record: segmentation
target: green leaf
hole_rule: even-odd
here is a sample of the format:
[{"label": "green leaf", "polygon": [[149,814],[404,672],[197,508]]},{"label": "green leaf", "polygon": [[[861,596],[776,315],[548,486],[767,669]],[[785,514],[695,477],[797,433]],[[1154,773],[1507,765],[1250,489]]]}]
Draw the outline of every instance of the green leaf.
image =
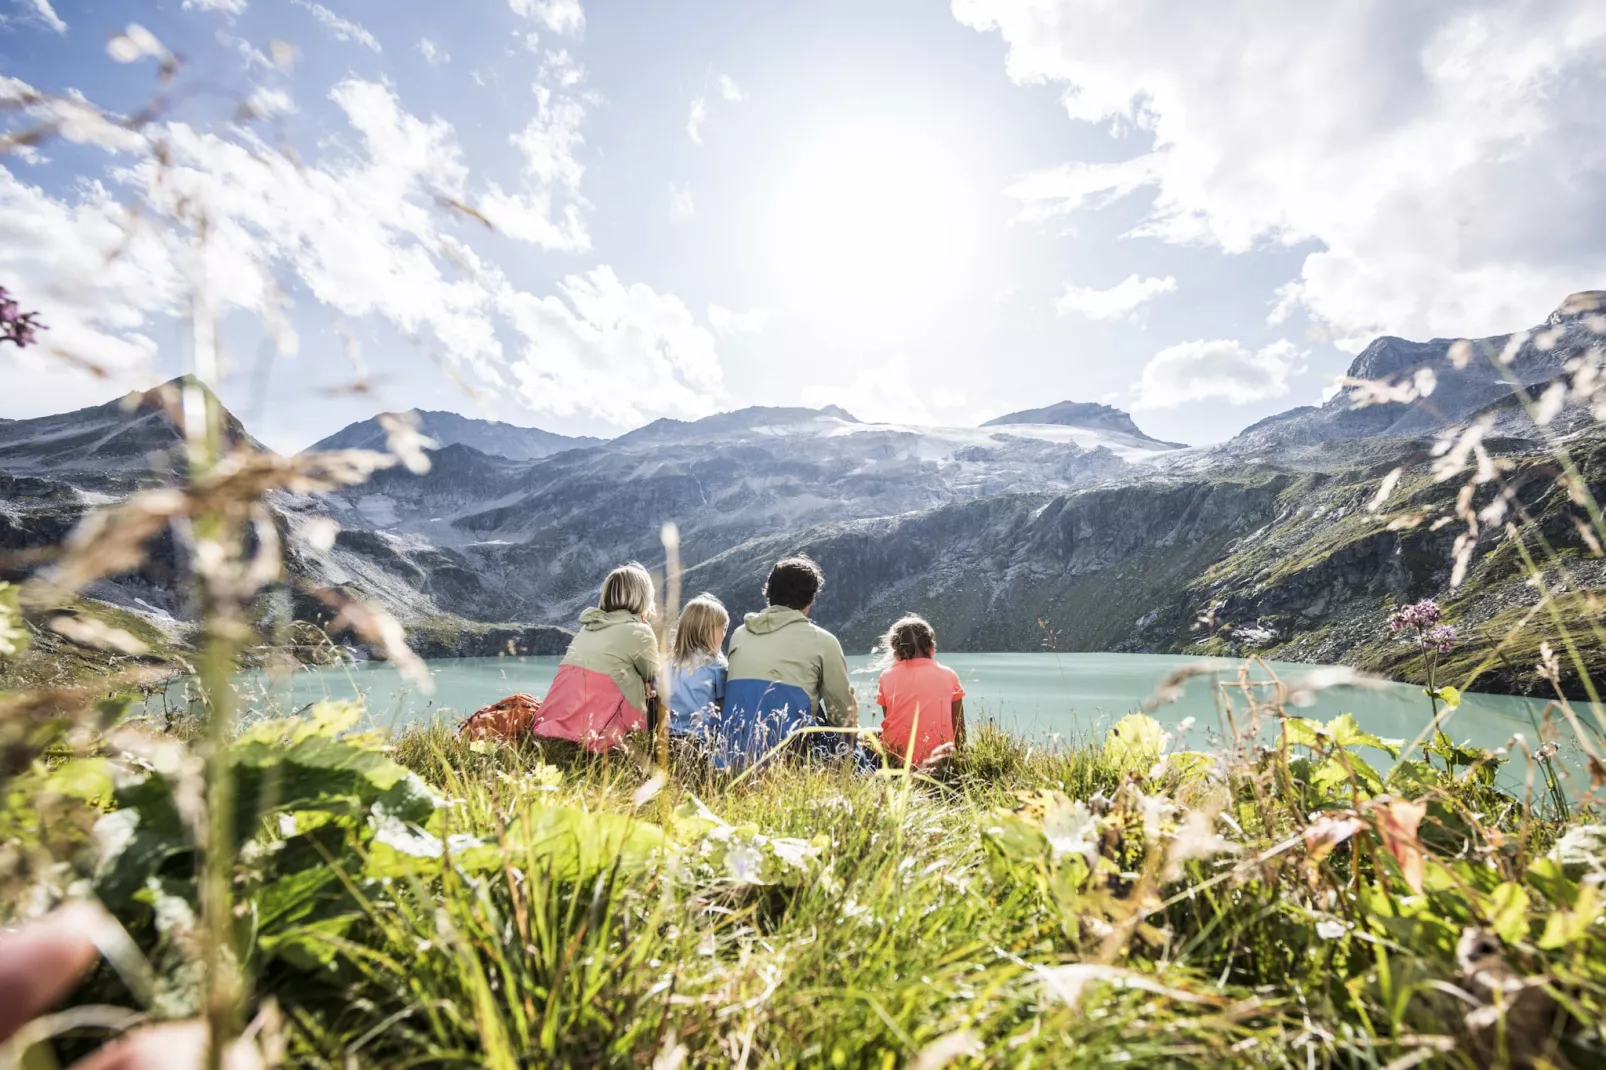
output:
[{"label": "green leaf", "polygon": [[1414,796],[1429,788],[1438,787],[1440,780],[1440,773],[1423,760],[1407,759],[1396,764],[1390,772],[1387,779],[1387,785],[1392,790]]},{"label": "green leaf", "polygon": [[660,826],[618,814],[592,813],[566,806],[534,806],[511,822],[506,831],[507,850],[520,856],[518,864],[527,871],[541,873],[556,881],[586,881],[616,864],[627,874],[645,869],[668,849],[670,841]]},{"label": "green leaf", "polygon": [[1557,910],[1548,917],[1544,931],[1538,943],[1539,948],[1549,950],[1560,949],[1584,937],[1596,920],[1599,904],[1597,885],[1584,883],[1580,888],[1574,910]]},{"label": "green leaf", "polygon": [[1288,718],[1283,722],[1288,744],[1315,748],[1334,745],[1345,748],[1368,747],[1385,752],[1398,759],[1404,740],[1382,738],[1361,729],[1352,714],[1344,713],[1324,725],[1314,720],[1305,718]]},{"label": "green leaf", "polygon": [[1492,929],[1508,944],[1515,944],[1525,941],[1529,934],[1529,914],[1531,899],[1526,889],[1514,882],[1503,882],[1490,894],[1489,913]]},{"label": "green leaf", "polygon": [[1288,745],[1301,745],[1313,748],[1318,747],[1323,727],[1320,722],[1311,719],[1291,717],[1284,720],[1284,734]]},{"label": "green leaf", "polygon": [[1403,745],[1403,740],[1382,738],[1361,729],[1352,714],[1344,713],[1327,723],[1323,730],[1336,744],[1347,749],[1359,746],[1373,748],[1387,753],[1393,758],[1398,758]]},{"label": "green leaf", "polygon": [[987,847],[1008,862],[1040,862],[1047,856],[1049,847],[1047,838],[1038,824],[1012,812],[998,810],[983,821],[982,836]]},{"label": "green leaf", "polygon": [[1146,714],[1134,713],[1123,718],[1110,729],[1104,746],[1106,757],[1122,772],[1146,772],[1159,758],[1165,745],[1165,733],[1159,722]]},{"label": "green leaf", "polygon": [[1433,693],[1451,709],[1458,708],[1461,702],[1461,692],[1456,687],[1445,685]]}]

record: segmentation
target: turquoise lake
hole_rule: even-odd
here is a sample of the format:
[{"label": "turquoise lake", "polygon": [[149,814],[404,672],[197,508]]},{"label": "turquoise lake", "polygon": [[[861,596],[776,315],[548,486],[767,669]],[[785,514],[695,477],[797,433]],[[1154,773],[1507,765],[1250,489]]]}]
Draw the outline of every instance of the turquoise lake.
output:
[{"label": "turquoise lake", "polygon": [[[1167,675],[1181,666],[1199,666],[1203,659],[1170,655],[1086,653],[985,653],[939,655],[939,659],[957,671],[967,691],[967,718],[973,726],[991,718],[1008,729],[1046,743],[1100,736],[1115,720],[1137,709]],[[283,715],[322,699],[363,699],[374,725],[395,729],[436,720],[454,724],[467,713],[517,691],[543,695],[559,666],[557,657],[439,659],[428,663],[435,688],[427,695],[405,681],[387,662],[299,670],[291,676],[245,675],[238,686],[251,709]],[[1325,720],[1342,713],[1353,713],[1365,729],[1384,738],[1416,739],[1431,718],[1429,702],[1420,687],[1395,683],[1380,690],[1340,688],[1319,692],[1312,706],[1292,712]],[[1454,740],[1492,749],[1505,746],[1519,732],[1532,744],[1546,707],[1544,700],[1470,693],[1445,725]],[[1213,681],[1236,682],[1239,663],[1213,658],[1221,673],[1188,680],[1181,700],[1156,710],[1154,716],[1173,727],[1191,717],[1194,722],[1180,745],[1205,750],[1228,734]],[[863,724],[877,724],[880,711],[873,706],[875,675],[863,671],[867,657],[849,658],[861,699]],[[1311,673],[1312,666],[1273,663],[1270,669],[1287,682]],[[1563,765],[1580,769],[1577,746],[1561,733]],[[1264,669],[1251,667],[1252,679],[1269,679]],[[1245,703],[1238,692],[1232,700],[1240,715]],[[171,699],[183,701],[176,689]]]}]

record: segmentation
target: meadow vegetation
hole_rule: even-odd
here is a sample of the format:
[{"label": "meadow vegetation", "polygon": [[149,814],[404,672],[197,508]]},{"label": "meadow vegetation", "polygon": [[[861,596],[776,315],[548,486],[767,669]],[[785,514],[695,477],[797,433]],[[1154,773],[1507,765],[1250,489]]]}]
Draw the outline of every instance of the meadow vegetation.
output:
[{"label": "meadow vegetation", "polygon": [[[1283,714],[1316,680],[1221,692],[1244,735],[1195,751],[1142,713],[1121,721],[1105,739],[1041,747],[983,725],[961,759],[935,777],[782,762],[741,780],[710,773],[686,754],[666,774],[630,753],[596,757],[462,740],[440,726],[393,736],[361,731],[357,707],[326,703],[298,719],[253,723],[228,745],[240,848],[230,865],[232,942],[255,1035],[295,1066],[1069,1066],[1073,1065],[1588,1066],[1606,1059],[1605,828],[1546,788],[1549,761],[1459,750],[1432,739],[1389,769],[1403,742],[1368,736],[1347,715],[1324,725]],[[119,919],[137,948],[96,975],[79,997],[181,1018],[202,1010],[200,862],[187,809],[205,792],[183,737],[134,716],[111,728],[94,754],[42,758],[10,781],[0,825],[12,865],[8,904],[92,893]],[[1525,790],[1501,789],[1512,757],[1532,774]],[[1263,718],[1266,746],[1248,733]]]}]

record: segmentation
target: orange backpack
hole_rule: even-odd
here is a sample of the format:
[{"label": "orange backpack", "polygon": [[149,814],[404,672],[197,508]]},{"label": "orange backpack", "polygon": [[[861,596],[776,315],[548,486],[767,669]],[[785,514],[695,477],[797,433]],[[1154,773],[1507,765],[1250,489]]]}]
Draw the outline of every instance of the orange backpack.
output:
[{"label": "orange backpack", "polygon": [[519,693],[500,700],[475,712],[460,727],[459,736],[473,739],[492,739],[514,744],[529,735],[540,714],[541,700],[529,694]]}]

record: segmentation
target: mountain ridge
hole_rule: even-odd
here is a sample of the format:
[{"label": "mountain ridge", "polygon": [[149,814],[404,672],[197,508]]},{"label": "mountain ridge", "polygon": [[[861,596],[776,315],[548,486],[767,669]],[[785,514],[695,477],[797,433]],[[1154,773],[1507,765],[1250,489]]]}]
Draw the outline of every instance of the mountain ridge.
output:
[{"label": "mountain ridge", "polygon": [[[376,600],[399,615],[430,654],[484,652],[505,641],[526,652],[553,651],[608,569],[632,558],[661,566],[661,525],[677,522],[689,588],[709,588],[737,611],[756,607],[768,561],[799,549],[817,554],[829,573],[816,619],[861,646],[893,615],[912,609],[938,622],[946,649],[1065,649],[1272,651],[1324,661],[1374,657],[1382,605],[1441,592],[1454,530],[1391,529],[1365,508],[1383,474],[1406,458],[1432,456],[1433,437],[1473,419],[1488,421],[1487,450],[1514,470],[1546,461],[1544,440],[1507,392],[1496,395],[1483,363],[1457,368],[1453,341],[1418,343],[1383,337],[1357,355],[1351,367],[1415,382],[1418,367],[1434,371],[1432,392],[1357,410],[1345,396],[1267,417],[1215,447],[1183,448],[1146,436],[1125,412],[1110,406],[1070,402],[1005,415],[968,429],[862,422],[842,408],[750,407],[694,420],[660,420],[608,441],[596,440],[521,459],[453,440],[429,451],[431,471],[381,470],[366,485],[318,497],[277,494],[270,500],[293,577]],[[93,506],[176,474],[147,455],[174,456],[181,439],[169,416],[118,401],[56,416],[0,424],[0,551],[51,545]],[[1479,361],[1518,339],[1506,366],[1532,392],[1599,349],[1599,303],[1587,295],[1564,303],[1542,329],[1469,342]],[[183,617],[174,546],[158,543],[151,564],[89,592],[125,608]],[[1461,620],[1494,619],[1521,594],[1510,574],[1491,567],[1499,539],[1488,534],[1477,543]],[[1558,549],[1577,543],[1564,494],[1527,503]],[[1574,449],[1590,461],[1585,478],[1606,483],[1606,437],[1591,425]],[[377,421],[361,421],[324,442],[382,448]],[[1454,484],[1409,484],[1415,501],[1443,500]],[[437,413],[449,430],[481,432],[468,417]],[[332,545],[309,534],[332,519],[341,527]],[[1202,615],[1225,625],[1216,636],[1190,630]],[[317,607],[298,595],[294,611],[316,620]],[[1587,580],[1603,569],[1590,560],[1576,567]],[[241,426],[236,440],[258,449]]]}]

